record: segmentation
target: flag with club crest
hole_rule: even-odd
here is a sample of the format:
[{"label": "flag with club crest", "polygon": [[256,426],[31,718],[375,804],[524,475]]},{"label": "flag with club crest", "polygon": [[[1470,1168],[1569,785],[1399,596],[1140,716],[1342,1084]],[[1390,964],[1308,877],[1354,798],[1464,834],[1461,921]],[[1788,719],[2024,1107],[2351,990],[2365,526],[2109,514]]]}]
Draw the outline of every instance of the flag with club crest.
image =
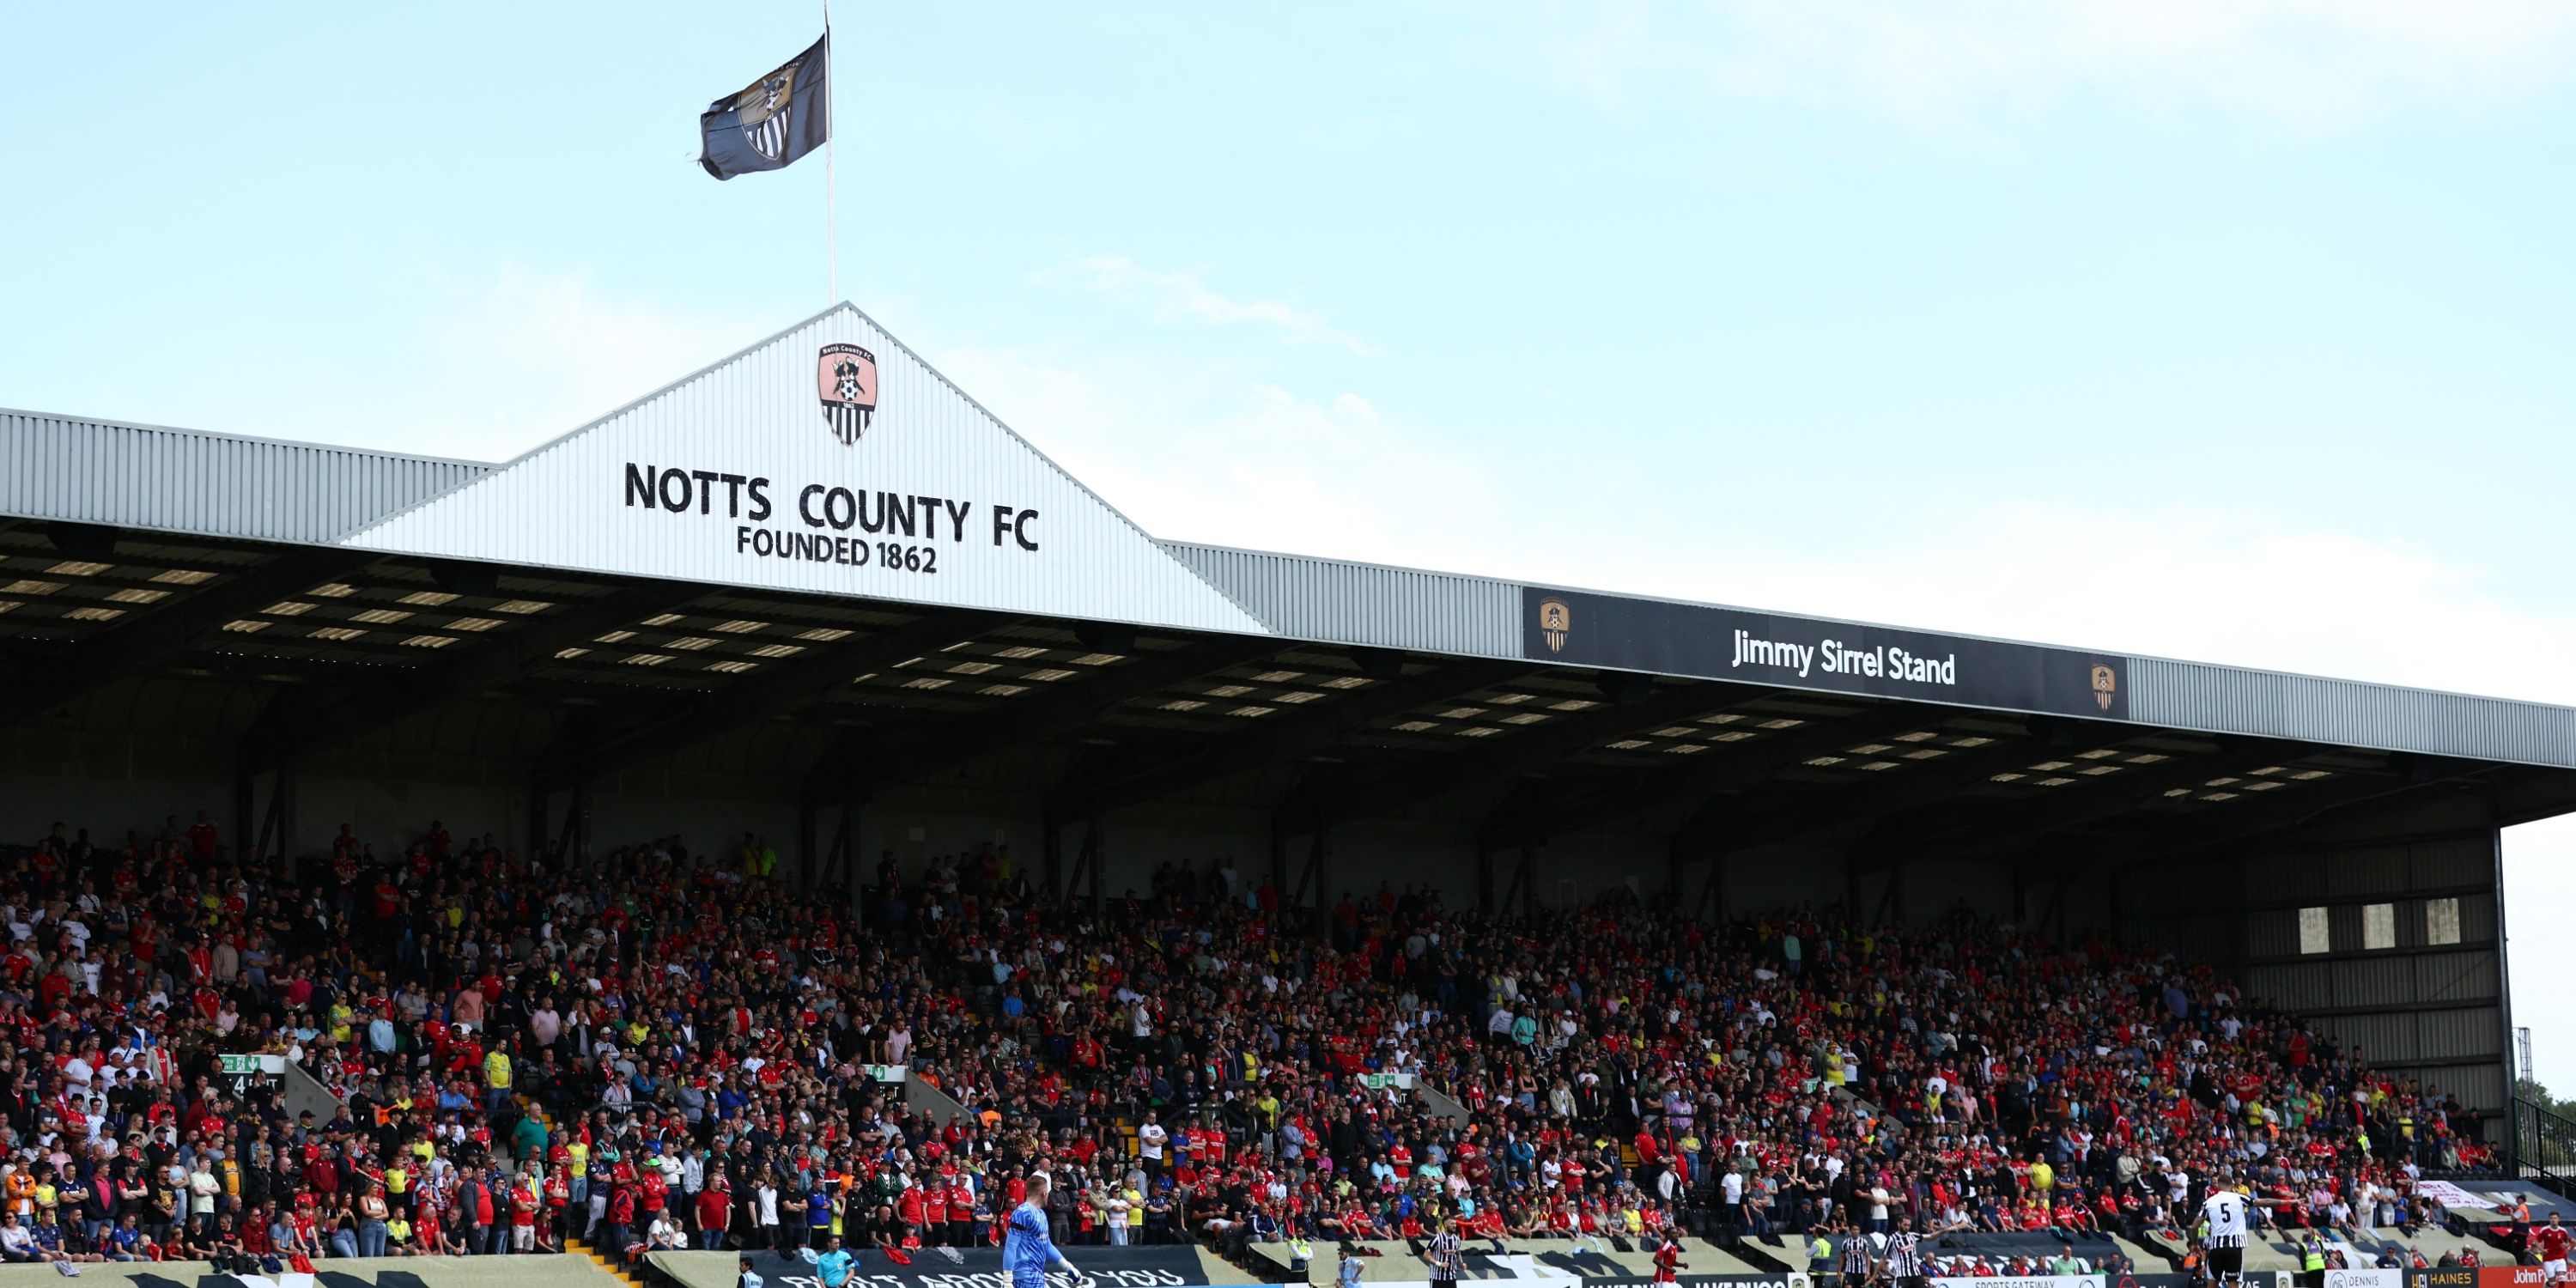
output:
[{"label": "flag with club crest", "polygon": [[829,139],[830,121],[828,89],[830,36],[827,31],[814,45],[737,93],[716,100],[702,116],[702,166],[720,181],[745,173],[781,169],[823,145]]}]

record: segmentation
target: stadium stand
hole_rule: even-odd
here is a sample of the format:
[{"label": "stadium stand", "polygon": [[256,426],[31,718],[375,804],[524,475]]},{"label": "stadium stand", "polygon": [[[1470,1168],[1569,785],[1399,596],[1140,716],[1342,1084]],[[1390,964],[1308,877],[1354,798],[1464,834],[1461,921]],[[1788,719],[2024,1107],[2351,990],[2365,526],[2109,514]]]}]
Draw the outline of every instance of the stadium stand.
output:
[{"label": "stadium stand", "polygon": [[[385,852],[349,832],[301,864],[243,863],[206,817],[108,841],[62,826],[5,854],[5,1162],[0,1250],[12,1261],[190,1259],[243,1268],[335,1258],[547,1251],[585,1240],[611,1262],[655,1249],[802,1248],[831,1234],[899,1261],[923,1246],[987,1244],[1033,1168],[1054,1171],[1058,1237],[1068,1243],[1190,1243],[1239,1258],[1319,1243],[1390,1256],[1451,1220],[1492,1248],[1596,1250],[1626,1271],[1654,1237],[1687,1233],[1724,1270],[1803,1267],[1812,1236],[1872,1236],[1909,1217],[1960,1267],[2160,1258],[2220,1164],[2243,1169],[2274,1208],[2275,1238],[2320,1230],[2358,1256],[2463,1227],[2417,1183],[2489,1165],[2462,1108],[2436,1088],[2380,1073],[2200,967],[2093,937],[2068,948],[1960,913],[1914,928],[1854,924],[1812,907],[1709,924],[1614,891],[1577,911],[1522,916],[1454,910],[1431,888],[1344,894],[1321,936],[1227,864],[1169,867],[1105,908],[1044,898],[1005,849],[939,857],[912,871],[888,854],[856,897],[794,887],[758,837],[709,853],[663,837],[578,866],[432,826]],[[278,1055],[342,1102],[329,1116],[297,1112],[221,1056]]]}]

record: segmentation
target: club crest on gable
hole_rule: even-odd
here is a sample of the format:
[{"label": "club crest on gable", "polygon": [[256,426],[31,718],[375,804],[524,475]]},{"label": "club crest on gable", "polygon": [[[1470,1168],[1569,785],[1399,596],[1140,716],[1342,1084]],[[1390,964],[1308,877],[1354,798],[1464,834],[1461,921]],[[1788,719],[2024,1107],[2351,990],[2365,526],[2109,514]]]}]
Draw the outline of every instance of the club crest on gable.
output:
[{"label": "club crest on gable", "polygon": [[818,357],[818,387],[823,413],[834,434],[845,445],[853,445],[867,428],[877,405],[878,371],[875,358],[869,351],[854,344],[836,343],[823,346]]}]

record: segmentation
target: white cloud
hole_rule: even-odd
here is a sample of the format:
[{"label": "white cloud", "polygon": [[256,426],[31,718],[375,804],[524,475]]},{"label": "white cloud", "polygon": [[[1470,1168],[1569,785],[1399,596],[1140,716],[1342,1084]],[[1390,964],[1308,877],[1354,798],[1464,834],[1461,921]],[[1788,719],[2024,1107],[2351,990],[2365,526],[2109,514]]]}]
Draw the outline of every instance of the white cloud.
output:
[{"label": "white cloud", "polygon": [[1315,313],[1284,301],[1235,299],[1208,287],[1197,273],[1150,269],[1120,255],[1093,255],[1039,277],[1041,281],[1070,280],[1115,298],[1145,302],[1160,321],[1184,320],[1219,325],[1249,324],[1275,329],[1287,344],[1325,344],[1365,357],[1376,352],[1365,340],[1330,325]]},{"label": "white cloud", "polygon": [[2303,127],[2330,126],[2411,100],[2496,97],[2566,80],[2576,48],[2576,8],[2555,0],[2470,0],[2442,4],[2395,0],[1970,0],[1929,6],[1888,0],[1715,0],[1693,5],[1629,4],[1594,11],[1591,25],[1568,33],[1556,11],[1526,23],[1502,10],[1513,39],[1561,86],[1616,107],[1674,84],[1745,98],[1826,103],[1857,102],[1907,115],[1937,117],[1977,104],[2032,105],[2078,91],[2104,92],[2153,106],[2207,105],[2247,111]]},{"label": "white cloud", "polygon": [[764,337],[774,326],[719,316],[692,314],[649,301],[610,299],[579,275],[537,272],[509,265],[470,282],[447,278],[431,289],[404,360],[403,399],[370,404],[389,418],[368,426],[367,443],[476,459],[506,459],[600,416]]},{"label": "white cloud", "polygon": [[1073,474],[1156,536],[1365,559],[1442,556],[1439,532],[1455,519],[1445,498],[1485,495],[1506,486],[1481,461],[1450,452],[1410,427],[1392,424],[1369,399],[1349,391],[1313,399],[1268,383],[1177,374],[1173,365],[1113,355],[970,348],[942,352],[941,368]]},{"label": "white cloud", "polygon": [[[2482,569],[2445,560],[2407,542],[2193,507],[2034,502],[1892,517],[1886,530],[1853,528],[1846,519],[1793,532],[1694,502],[1692,488],[1633,480],[1586,482],[1556,458],[1511,459],[1454,447],[1434,428],[1402,422],[1353,391],[1308,396],[1269,384],[1175,375],[1173,367],[1110,357],[976,350],[946,356],[945,366],[966,387],[1155,535],[1829,616],[2576,704],[2576,674],[2535,660],[2576,655],[2576,612],[2517,600]],[[1627,497],[1615,506],[1568,506],[1566,497]]]}]

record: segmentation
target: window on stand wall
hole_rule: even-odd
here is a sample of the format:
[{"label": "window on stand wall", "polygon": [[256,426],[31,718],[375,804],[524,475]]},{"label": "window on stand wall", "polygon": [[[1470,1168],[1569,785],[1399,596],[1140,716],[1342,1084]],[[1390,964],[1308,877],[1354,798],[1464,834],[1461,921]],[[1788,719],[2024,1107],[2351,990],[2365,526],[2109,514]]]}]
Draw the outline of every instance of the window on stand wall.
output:
[{"label": "window on stand wall", "polygon": [[2395,912],[2394,903],[2377,903],[2364,906],[2363,929],[2363,946],[2367,951],[2396,948]]},{"label": "window on stand wall", "polygon": [[2299,910],[2299,951],[2303,954],[2323,954],[2330,951],[2329,909],[2322,907],[2310,907]]},{"label": "window on stand wall", "polygon": [[2431,899],[2426,904],[2426,943],[2432,945],[2454,945],[2461,942],[2460,901],[2455,897]]}]

